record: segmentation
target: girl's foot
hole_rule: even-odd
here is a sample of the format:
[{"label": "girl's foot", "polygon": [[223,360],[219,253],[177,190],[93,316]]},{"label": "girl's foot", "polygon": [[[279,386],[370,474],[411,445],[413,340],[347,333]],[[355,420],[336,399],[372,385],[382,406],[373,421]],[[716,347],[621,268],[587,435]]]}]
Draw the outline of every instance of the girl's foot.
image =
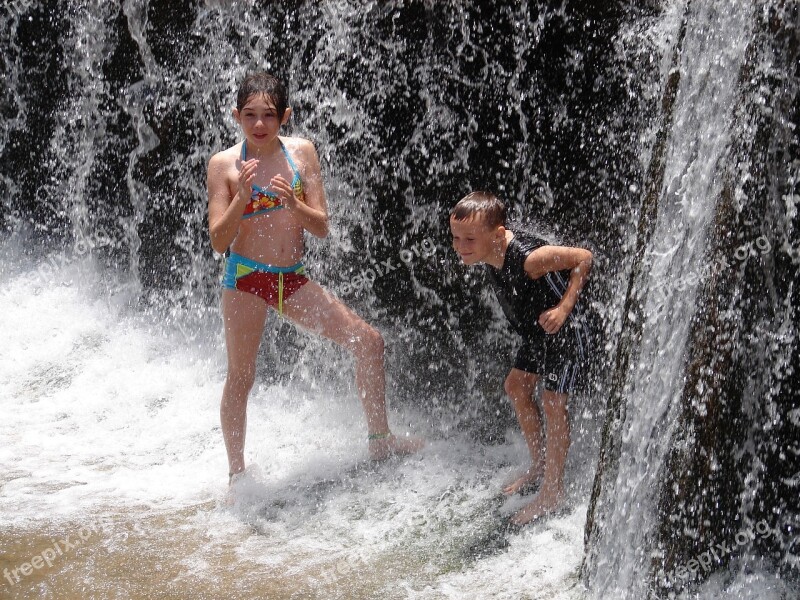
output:
[{"label": "girl's foot", "polygon": [[371,434],[369,437],[369,450],[370,458],[375,461],[385,460],[393,456],[403,456],[415,453],[422,449],[426,442],[421,438],[409,436],[398,437],[390,433],[385,434]]}]

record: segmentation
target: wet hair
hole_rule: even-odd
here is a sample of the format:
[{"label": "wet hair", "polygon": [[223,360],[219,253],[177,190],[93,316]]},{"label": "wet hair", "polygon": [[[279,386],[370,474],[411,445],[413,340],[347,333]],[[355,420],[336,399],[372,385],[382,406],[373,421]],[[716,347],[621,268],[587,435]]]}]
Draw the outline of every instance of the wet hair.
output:
[{"label": "wet hair", "polygon": [[288,96],[285,85],[276,77],[265,72],[257,72],[248,76],[242,81],[237,94],[237,110],[242,111],[247,102],[252,96],[262,94],[269,98],[274,104],[280,119],[282,119],[288,104]]},{"label": "wet hair", "polygon": [[503,202],[497,198],[494,194],[484,191],[474,191],[463,198],[454,206],[450,213],[450,218],[459,221],[465,221],[477,218],[482,220],[485,224],[491,228],[506,225],[506,208]]}]

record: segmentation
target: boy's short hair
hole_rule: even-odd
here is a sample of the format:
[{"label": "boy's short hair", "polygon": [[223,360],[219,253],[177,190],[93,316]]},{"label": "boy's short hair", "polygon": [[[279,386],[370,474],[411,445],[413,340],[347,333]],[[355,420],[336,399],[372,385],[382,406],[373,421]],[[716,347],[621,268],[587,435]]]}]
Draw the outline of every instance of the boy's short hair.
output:
[{"label": "boy's short hair", "polygon": [[254,73],[246,77],[240,85],[237,95],[237,110],[241,111],[249,100],[253,95],[262,94],[272,100],[278,113],[278,117],[282,119],[288,104],[288,96],[286,88],[282,82],[276,77],[263,71]]},{"label": "boy's short hair", "polygon": [[450,218],[459,221],[463,221],[475,218],[479,218],[489,227],[505,226],[506,222],[506,208],[503,202],[497,198],[494,194],[484,191],[474,191],[463,198],[454,206],[450,213]]}]

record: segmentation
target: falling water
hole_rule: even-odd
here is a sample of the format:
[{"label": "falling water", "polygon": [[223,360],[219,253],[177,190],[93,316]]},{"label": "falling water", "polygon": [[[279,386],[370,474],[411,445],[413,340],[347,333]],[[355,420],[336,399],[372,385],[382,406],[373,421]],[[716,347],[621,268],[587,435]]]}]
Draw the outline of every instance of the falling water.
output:
[{"label": "falling water", "polygon": [[656,497],[653,481],[661,472],[678,419],[679,405],[674,402],[683,387],[687,345],[692,318],[698,307],[698,291],[701,280],[709,275],[705,267],[710,224],[722,184],[717,172],[730,145],[731,123],[737,96],[737,83],[752,23],[751,8],[732,11],[711,4],[694,3],[690,8],[680,65],[676,66],[681,76],[674,107],[655,231],[646,252],[646,280],[642,287],[649,292],[645,302],[641,347],[631,367],[625,393],[630,398],[621,435],[623,448],[613,490],[605,500],[615,507],[607,522],[602,544],[595,549],[598,558],[593,578],[598,599],[607,596],[611,591],[623,589],[629,598],[644,598],[650,581],[645,577],[651,557],[647,553],[656,523],[655,513]]},{"label": "falling water", "polygon": [[[663,471],[692,333],[691,316],[702,300],[702,265],[723,187],[719,172],[739,131],[733,124],[744,58],[760,3],[725,11],[703,2],[587,7],[560,2],[463,3],[340,1],[303,3],[16,0],[0,11],[4,83],[0,137],[0,201],[2,205],[0,325],[5,343],[0,351],[0,510],[1,592],[11,598],[204,597],[254,598],[643,598],[659,516],[650,481]],[[210,156],[240,139],[231,109],[238,81],[256,67],[274,71],[288,83],[293,114],[288,133],[312,139],[320,153],[333,226],[329,238],[306,240],[311,275],[378,327],[386,337],[390,419],[395,430],[421,432],[430,442],[419,456],[377,467],[366,462],[365,429],[352,379],[352,363],[338,349],[271,316],[268,322],[248,414],[247,460],[259,470],[241,503],[224,506],[226,466],[218,413],[226,362],[218,307],[221,257],[211,252],[206,235],[205,167]],[[500,498],[497,492],[528,458],[502,385],[515,344],[479,274],[459,265],[449,248],[446,212],[457,199],[475,188],[491,188],[507,199],[513,215],[556,241],[592,247],[597,265],[584,299],[598,316],[598,352],[586,386],[570,401],[572,442],[567,470],[568,505],[564,513],[516,532],[505,530],[505,518],[528,498]],[[583,534],[609,390],[621,331],[630,326],[623,289],[644,271],[641,343],[626,377],[627,410],[618,472],[604,499],[601,534],[585,550]],[[637,224],[654,154],[662,92],[673,68],[679,72],[656,220],[646,248],[637,248]],[[588,591],[579,575],[585,551],[590,555]]]},{"label": "falling water", "polygon": [[[791,316],[792,285],[777,284],[772,294],[761,294],[787,274],[796,278],[796,268],[770,260],[773,243],[791,257],[796,238],[791,225],[793,210],[779,201],[793,196],[794,179],[786,176],[786,147],[760,141],[764,129],[783,142],[793,126],[785,111],[786,99],[798,94],[796,79],[770,89],[784,59],[773,48],[792,54],[797,49],[773,34],[784,24],[792,40],[797,15],[766,3],[741,6],[692,2],[676,5],[682,18],[672,21],[673,63],[664,78],[664,135],[656,139],[649,177],[655,193],[646,197],[638,233],[637,267],[631,276],[623,333],[632,332],[618,354],[616,391],[610,399],[601,461],[587,530],[588,548],[585,575],[595,597],[643,598],[694,592],[708,579],[702,598],[737,593],[745,597],[790,597],[780,578],[761,577],[764,547],[782,548],[775,555],[787,552],[786,536],[793,536],[794,516],[783,526],[760,507],[774,501],[774,513],[796,514],[781,498],[754,500],[755,493],[773,494],[763,481],[763,458],[790,440],[776,436],[772,441],[751,433],[792,415],[781,390],[792,373],[787,357],[797,343]],[[734,582],[713,574],[727,566],[742,577]],[[787,182],[788,196],[780,194],[772,176]],[[782,556],[788,566],[794,563],[791,550]],[[750,371],[749,381],[742,380],[742,368]],[[758,338],[771,336],[771,348]],[[751,88],[760,89],[755,97],[747,95]],[[769,155],[774,162],[758,164]],[[790,462],[783,473],[793,473]]]}]

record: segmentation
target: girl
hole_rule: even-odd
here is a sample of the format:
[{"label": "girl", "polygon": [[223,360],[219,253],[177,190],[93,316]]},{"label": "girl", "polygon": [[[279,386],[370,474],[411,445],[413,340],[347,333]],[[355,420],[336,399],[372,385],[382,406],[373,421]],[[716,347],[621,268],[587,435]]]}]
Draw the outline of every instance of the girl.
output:
[{"label": "girl", "polygon": [[284,85],[274,76],[261,72],[247,77],[240,86],[233,114],[245,137],[244,141],[214,155],[209,162],[207,177],[210,239],[214,251],[227,254],[222,303],[228,362],[227,376],[221,403],[221,423],[229,461],[229,482],[243,470],[247,399],[255,378],[255,362],[269,307],[300,326],[324,335],[353,354],[356,362],[356,382],[367,421],[370,458],[380,460],[394,454],[414,453],[423,443],[417,438],[398,438],[390,432],[385,406],[384,342],[380,333],[306,275],[303,262],[305,230],[318,237],[326,237],[330,227],[318,156],[312,143],[305,139],[280,136],[280,129],[291,117]]}]

